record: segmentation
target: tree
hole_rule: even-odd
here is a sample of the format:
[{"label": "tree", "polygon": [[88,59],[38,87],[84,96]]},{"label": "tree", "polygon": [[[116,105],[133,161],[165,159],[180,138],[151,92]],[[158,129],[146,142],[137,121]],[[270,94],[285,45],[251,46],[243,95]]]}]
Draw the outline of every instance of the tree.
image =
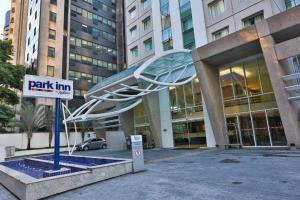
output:
[{"label": "tree", "polygon": [[27,149],[31,149],[31,141],[33,133],[33,132],[45,127],[46,126],[45,119],[45,106],[41,105],[36,105],[36,106],[32,103],[28,101],[23,101],[22,104],[21,109],[18,113],[20,116],[20,120],[18,121],[19,127],[23,129],[22,130],[26,132],[28,140]]},{"label": "tree", "polygon": [[22,90],[22,80],[24,76],[25,72],[24,66],[18,65],[13,65],[9,63],[13,54],[13,47],[10,41],[4,41],[0,40],[0,123],[2,127],[5,127],[10,120],[15,116],[14,110],[9,105],[15,105],[19,103],[19,98],[15,90]]},{"label": "tree", "polygon": [[49,143],[49,148],[51,148],[51,144],[53,136],[53,130],[54,120],[55,122],[54,117],[53,109],[52,107],[48,107],[47,109],[46,107],[45,114],[45,126],[48,132],[49,132],[48,143],[49,141],[48,145]]}]

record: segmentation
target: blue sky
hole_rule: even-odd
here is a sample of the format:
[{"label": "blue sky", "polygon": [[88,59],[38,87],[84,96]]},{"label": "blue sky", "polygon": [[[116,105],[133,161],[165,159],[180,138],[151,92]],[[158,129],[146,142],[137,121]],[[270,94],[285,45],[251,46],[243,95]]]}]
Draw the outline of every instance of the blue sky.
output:
[{"label": "blue sky", "polygon": [[[5,17],[6,10],[7,12],[10,8],[10,2],[12,1],[8,0],[3,0],[1,1],[0,12],[0,34],[4,33],[3,32]],[[2,34],[0,37],[2,40]]]}]

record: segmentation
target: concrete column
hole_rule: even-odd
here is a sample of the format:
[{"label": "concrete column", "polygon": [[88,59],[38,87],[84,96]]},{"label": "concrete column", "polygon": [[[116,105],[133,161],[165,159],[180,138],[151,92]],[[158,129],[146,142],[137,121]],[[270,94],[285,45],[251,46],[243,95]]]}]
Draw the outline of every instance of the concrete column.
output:
[{"label": "concrete column", "polygon": [[129,136],[130,134],[134,133],[134,122],[133,117],[134,119],[134,113],[133,109],[130,110],[121,114],[120,117],[120,122],[122,126],[122,131],[124,132],[125,136]]},{"label": "concrete column", "polygon": [[203,107],[204,119],[205,127],[206,141],[207,147],[214,147],[216,146],[216,142],[212,127],[211,122],[208,115],[207,107],[205,103],[205,101],[203,97],[203,94],[202,97]]},{"label": "concrete column", "polygon": [[181,20],[179,6],[179,1],[170,1],[169,4],[170,15],[171,23],[172,34],[173,44],[174,49],[183,49],[183,38],[182,33]]},{"label": "concrete column", "polygon": [[289,145],[294,144],[300,147],[300,124],[298,120],[298,116],[296,110],[288,100],[289,94],[285,89],[285,85],[281,77],[286,74],[280,62],[278,61],[274,46],[275,46],[275,42],[271,35],[260,38],[260,42],[262,50],[271,82],[275,96],[281,118],[285,132],[286,137]]},{"label": "concrete column", "polygon": [[215,138],[216,146],[220,148],[225,148],[227,144],[225,138],[224,134],[226,129],[225,126],[221,92],[219,80],[219,75],[218,68],[207,64],[197,59],[198,55],[194,55],[194,60],[198,60],[195,64],[196,69],[202,91],[203,98],[206,104],[207,111],[207,115],[210,121],[212,121],[214,125],[211,127]]},{"label": "concrete column", "polygon": [[207,38],[207,34],[206,29],[204,12],[203,7],[203,2],[198,0],[190,0],[191,2],[192,16],[193,20],[193,24],[195,39],[196,47],[198,47],[202,46],[207,43],[208,39]]},{"label": "concrete column", "polygon": [[159,98],[160,116],[160,120],[161,128],[160,132],[162,143],[162,147],[165,148],[170,148],[174,147],[173,133],[172,124],[172,120],[170,107],[169,90],[167,89],[165,89],[159,92]]},{"label": "concrete column", "polygon": [[160,8],[160,0],[151,0],[152,10],[152,14],[153,32],[153,36],[154,40],[153,42],[155,50],[155,54],[158,55],[159,55],[163,52],[162,39],[161,19]]},{"label": "concrete column", "polygon": [[152,93],[142,97],[143,102],[145,111],[147,114],[151,131],[156,147],[160,148],[161,146],[162,148],[161,129],[160,113],[159,100],[159,94],[157,93]]}]

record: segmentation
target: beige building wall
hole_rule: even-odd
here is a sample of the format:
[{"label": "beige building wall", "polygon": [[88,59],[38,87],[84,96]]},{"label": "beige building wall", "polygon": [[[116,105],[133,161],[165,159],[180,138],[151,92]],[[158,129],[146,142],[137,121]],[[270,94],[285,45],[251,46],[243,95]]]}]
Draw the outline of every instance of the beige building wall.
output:
[{"label": "beige building wall", "polygon": [[[41,1],[39,6],[37,19],[34,18],[35,13],[34,9],[30,17],[29,12],[28,14],[27,30],[31,23],[31,30],[35,28],[37,29],[37,36],[33,36],[32,32],[27,34],[26,42],[30,37],[31,43],[35,44],[36,49],[35,53],[32,53],[32,46],[27,45],[26,54],[26,67],[32,67],[32,64],[37,70],[37,76],[47,76],[47,70],[48,66],[54,66],[54,77],[58,78],[62,78],[63,52],[63,41],[65,33],[64,30],[64,13],[65,1],[57,1],[57,5],[50,4],[50,0]],[[50,105],[54,105],[54,101],[49,99],[37,99],[38,104]],[[48,47],[55,48],[55,57],[48,57]],[[49,29],[56,30],[56,38],[54,39],[49,38]],[[56,13],[56,22],[52,22],[50,19],[50,11]],[[27,62],[27,54],[30,56]],[[29,9],[34,5],[29,5]]]},{"label": "beige building wall", "polygon": [[26,40],[27,15],[28,11],[28,0],[16,0],[11,2],[10,22],[8,34],[8,39],[12,40],[12,42],[14,49],[14,55],[13,55],[11,63],[14,64],[19,64],[24,65],[25,56]]},{"label": "beige building wall", "polygon": [[219,0],[203,0],[203,5],[208,41],[209,42],[213,41],[212,34],[226,27],[230,28],[229,29],[229,34],[244,28],[243,19],[256,14],[263,11],[264,19],[268,18],[285,10],[285,6],[284,1],[272,0],[243,0],[245,1],[237,0],[224,0],[225,8],[224,12],[218,16],[212,17],[210,13],[210,7],[213,3]]}]

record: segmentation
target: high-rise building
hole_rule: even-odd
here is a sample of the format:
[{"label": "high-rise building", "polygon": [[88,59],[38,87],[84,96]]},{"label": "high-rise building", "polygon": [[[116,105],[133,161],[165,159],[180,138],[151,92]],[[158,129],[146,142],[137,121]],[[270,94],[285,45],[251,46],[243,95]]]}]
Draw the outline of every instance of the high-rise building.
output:
[{"label": "high-rise building", "polygon": [[[123,31],[116,25],[117,21],[116,16],[118,12],[122,12],[123,6],[122,1],[115,2],[114,0],[69,0],[59,1],[55,0],[45,1],[37,1],[29,1],[28,14],[25,61],[27,68],[32,69],[37,75],[54,77],[74,80],[74,99],[68,102],[69,108],[73,110],[84,102],[84,95],[92,86],[100,82],[118,71],[124,64],[124,59],[117,60],[117,54],[123,55],[124,47],[122,40],[116,38],[116,31]],[[53,105],[53,101],[39,100],[43,104]]]},{"label": "high-rise building", "polygon": [[[147,66],[150,58],[156,58],[157,70],[165,68],[164,63],[169,61],[166,55],[170,52],[175,52],[184,49],[193,49],[193,55],[198,75],[192,82],[162,90],[155,95],[150,95],[142,98],[143,102],[131,110],[119,115],[122,121],[127,123],[120,123],[118,128],[128,134],[135,133],[144,135],[147,141],[154,140],[157,147],[197,147],[206,146],[210,147],[237,144],[245,146],[273,146],[300,145],[299,125],[296,99],[299,95],[288,96],[284,88],[295,93],[298,86],[291,84],[284,87],[283,79],[291,82],[296,81],[299,67],[299,58],[294,54],[296,47],[290,47],[289,58],[284,60],[284,56],[277,60],[276,55],[265,51],[266,45],[270,44],[263,41],[263,37],[272,34],[273,46],[284,48],[283,42],[288,39],[299,40],[299,32],[296,31],[299,24],[296,20],[299,12],[298,1],[279,1],[257,0],[240,1],[222,0],[125,0],[125,19],[128,66],[135,70],[140,66]],[[99,85],[88,93],[90,95],[108,91],[112,95],[118,86],[112,82],[116,77],[107,80],[107,84]],[[278,68],[278,61],[283,62],[281,67],[293,74],[291,78],[280,72],[283,78],[272,72],[272,67]],[[252,41],[246,49],[246,44],[241,52],[234,48],[244,41]],[[125,85],[120,79],[118,84],[127,88],[130,81],[124,78]],[[283,26],[287,18],[293,19],[293,15],[296,19]],[[209,71],[205,71],[209,80],[200,72],[202,68]],[[132,69],[119,75],[121,78],[125,73],[132,74]],[[207,69],[202,67],[207,65],[211,62],[212,67]],[[282,27],[275,26],[277,21]],[[141,79],[138,85],[143,84]],[[201,61],[202,65],[197,64]]]},{"label": "high-rise building", "polygon": [[8,38],[10,40],[12,40],[12,44],[14,48],[14,53],[12,57],[11,63],[14,64],[19,64],[23,65],[25,60],[26,37],[27,31],[26,32],[27,22],[28,0],[11,0],[10,20]]},{"label": "high-rise building", "polygon": [[9,31],[10,17],[10,10],[6,12],[5,16],[5,20],[3,32],[3,40],[8,40],[9,38]]}]

